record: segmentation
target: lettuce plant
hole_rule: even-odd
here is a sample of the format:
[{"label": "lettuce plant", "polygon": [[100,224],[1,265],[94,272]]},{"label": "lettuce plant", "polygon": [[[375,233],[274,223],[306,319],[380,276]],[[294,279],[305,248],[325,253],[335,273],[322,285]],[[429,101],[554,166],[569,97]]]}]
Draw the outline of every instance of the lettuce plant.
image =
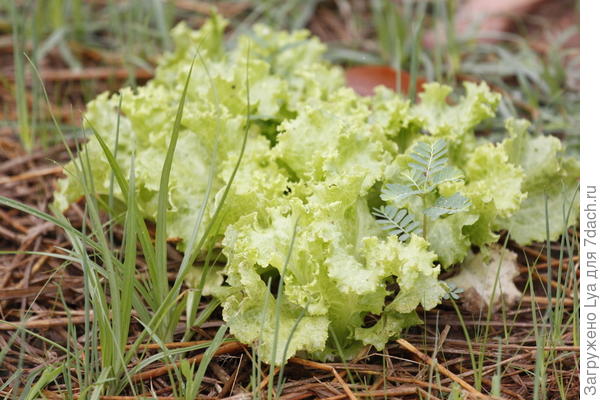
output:
[{"label": "lettuce plant", "polygon": [[[463,95],[448,100],[452,88],[435,83],[426,84],[417,105],[382,86],[370,97],[361,97],[345,86],[342,70],[322,59],[326,47],[306,31],[280,32],[258,25],[228,48],[222,40],[226,22],[217,15],[196,32],[181,24],[173,30],[174,51],[162,57],[153,80],[138,89],[123,88],[118,96],[104,93],[88,105],[85,121],[116,152],[116,160],[127,171],[133,153],[139,209],[149,221],[157,217],[161,165],[164,161],[181,92],[194,56],[201,61],[192,72],[171,173],[168,196],[168,235],[183,247],[190,241],[195,214],[208,194],[207,214],[214,214],[236,162],[244,133],[249,129],[245,153],[216,225],[208,234],[220,241],[227,265],[211,269],[206,293],[219,298],[232,334],[245,343],[254,343],[261,354],[274,355],[271,361],[278,363],[301,351],[323,358],[340,349],[347,358],[364,344],[381,348],[404,328],[419,323],[415,308],[432,309],[449,290],[438,278],[441,269],[462,262],[472,245],[482,248],[497,241],[499,230],[509,230],[519,244],[546,239],[545,209],[547,203],[550,239],[557,238],[578,213],[567,214],[563,204],[577,187],[578,161],[566,158],[557,138],[529,134],[527,121],[506,120],[506,138],[497,144],[475,134],[475,128],[494,115],[501,98],[485,84],[464,83]],[[82,150],[92,166],[98,196],[107,195],[111,189],[111,169],[96,138],[92,137]],[[83,194],[76,178],[70,176],[59,183],[54,205],[62,211]],[[188,278],[192,286],[203,271],[199,266]],[[208,175],[215,170],[214,181],[208,186]],[[114,196],[123,199],[117,188]]]}]

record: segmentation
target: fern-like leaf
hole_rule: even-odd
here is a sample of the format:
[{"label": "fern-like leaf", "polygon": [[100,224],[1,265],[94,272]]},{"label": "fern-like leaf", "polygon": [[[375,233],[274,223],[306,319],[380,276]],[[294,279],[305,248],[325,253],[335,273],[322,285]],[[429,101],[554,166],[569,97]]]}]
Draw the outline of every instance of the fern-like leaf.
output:
[{"label": "fern-like leaf", "polygon": [[453,300],[457,300],[460,298],[460,294],[464,292],[464,289],[456,286],[453,282],[445,282],[448,287],[448,291],[446,293],[443,297],[443,299],[448,300],[452,298]]},{"label": "fern-like leaf", "polygon": [[432,185],[437,186],[443,183],[462,180],[463,178],[462,172],[458,169],[454,167],[450,166],[446,166],[444,169],[433,175],[431,181],[432,181]]},{"label": "fern-like leaf", "polygon": [[411,179],[414,185],[424,193],[429,192],[441,183],[460,179],[461,176],[460,171],[447,165],[448,161],[446,155],[448,151],[448,144],[443,138],[433,143],[418,142],[410,156],[412,160],[409,164],[412,171]]},{"label": "fern-like leaf", "polygon": [[413,170],[421,172],[423,175],[428,176],[442,169],[446,165],[447,161],[446,155],[448,150],[447,143],[443,138],[433,143],[418,142],[410,156],[413,161],[409,165]]},{"label": "fern-like leaf", "polygon": [[459,193],[455,193],[455,194],[449,197],[439,197],[435,202],[433,206],[425,210],[423,213],[434,220],[443,216],[454,214],[465,211],[469,208],[471,204],[470,200],[465,197]]},{"label": "fern-like leaf", "polygon": [[390,202],[400,201],[410,197],[416,194],[423,193],[419,189],[414,187],[413,185],[393,184],[387,184],[382,190],[380,197],[383,201]]},{"label": "fern-like leaf", "polygon": [[406,209],[400,209],[394,206],[388,205],[386,207],[382,206],[378,209],[373,209],[373,214],[377,219],[377,223],[379,223],[383,230],[391,234],[398,235],[400,241],[405,241],[409,238],[411,233],[415,233],[419,234],[421,232],[420,225],[408,212]]}]

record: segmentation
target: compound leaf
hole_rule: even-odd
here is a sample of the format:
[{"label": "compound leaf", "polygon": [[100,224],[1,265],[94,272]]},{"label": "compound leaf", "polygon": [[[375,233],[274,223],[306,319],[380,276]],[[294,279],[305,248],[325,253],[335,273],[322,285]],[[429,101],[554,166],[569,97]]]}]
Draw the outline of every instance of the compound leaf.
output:
[{"label": "compound leaf", "polygon": [[408,212],[406,209],[400,209],[394,206],[388,205],[373,210],[373,214],[377,219],[377,223],[379,223],[384,231],[386,231],[391,234],[398,235],[400,241],[405,241],[409,238],[411,233],[421,233],[420,225]]},{"label": "compound leaf", "polygon": [[412,185],[394,184],[387,184],[382,190],[381,196],[380,196],[383,201],[390,201],[392,202],[396,201],[400,201],[415,195],[423,193],[419,188],[414,188],[416,187]]},{"label": "compound leaf", "polygon": [[463,179],[463,175],[461,171],[457,168],[450,166],[446,166],[442,169],[432,175],[432,185],[437,186],[443,183],[448,182],[458,181]]},{"label": "compound leaf", "polygon": [[471,204],[470,200],[465,197],[459,193],[456,193],[449,197],[439,197],[435,202],[433,206],[425,210],[423,213],[433,219],[439,218],[443,216],[454,214],[465,211],[468,209]]},{"label": "compound leaf", "polygon": [[444,139],[440,139],[431,144],[424,142],[418,142],[410,156],[413,161],[408,164],[412,171],[412,179],[423,193],[429,192],[435,188],[438,184],[449,181],[459,179],[461,173],[454,168],[447,166],[448,160],[446,156],[449,147]]}]

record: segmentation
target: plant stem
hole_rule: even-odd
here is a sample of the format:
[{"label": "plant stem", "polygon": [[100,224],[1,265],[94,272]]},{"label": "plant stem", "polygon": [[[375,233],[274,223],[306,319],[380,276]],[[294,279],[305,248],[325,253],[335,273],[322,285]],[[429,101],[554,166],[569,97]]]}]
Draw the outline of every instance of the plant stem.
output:
[{"label": "plant stem", "polygon": [[[427,239],[427,233],[428,219],[427,215],[423,212],[423,237],[426,241]],[[423,205],[423,211],[427,210],[428,206],[427,200],[425,195],[420,195]]]}]

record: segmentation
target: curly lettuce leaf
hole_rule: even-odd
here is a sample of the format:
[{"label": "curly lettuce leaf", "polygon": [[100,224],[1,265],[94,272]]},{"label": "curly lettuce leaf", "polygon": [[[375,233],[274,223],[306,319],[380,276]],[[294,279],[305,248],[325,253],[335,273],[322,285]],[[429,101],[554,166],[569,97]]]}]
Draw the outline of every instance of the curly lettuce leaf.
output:
[{"label": "curly lettuce leaf", "polygon": [[365,344],[372,345],[379,351],[383,350],[389,340],[399,336],[401,332],[405,329],[422,323],[422,321],[415,312],[404,314],[398,313],[394,311],[385,311],[374,325],[368,328],[357,328],[355,335],[357,339],[361,341]]},{"label": "curly lettuce leaf", "polygon": [[495,116],[495,112],[500,102],[500,94],[491,91],[485,82],[478,85],[471,82],[464,82],[465,94],[453,105],[449,104],[447,98],[453,92],[451,87],[437,83],[425,83],[423,92],[419,95],[421,102],[412,108],[411,114],[422,121],[422,127],[435,136],[444,137],[453,141],[465,140],[482,121]]},{"label": "curly lettuce leaf", "polygon": [[[269,276],[284,280],[282,315],[291,321],[300,310],[305,310],[305,318],[326,317],[328,328],[345,350],[352,349],[362,342],[359,333],[367,313],[378,315],[385,309],[385,298],[391,294],[387,289],[387,281],[394,278],[401,289],[397,299],[392,302],[394,311],[407,314],[413,311],[419,304],[428,310],[438,304],[445,291],[442,283],[437,280],[440,268],[433,265],[437,255],[427,249],[429,243],[415,235],[408,244],[402,243],[392,236],[382,239],[373,235],[378,229],[365,201],[358,196],[361,180],[348,179],[332,191],[315,192],[304,204],[300,199],[291,199],[291,207],[281,207],[270,212],[271,220],[260,223],[257,214],[245,217],[228,228],[224,241],[225,251],[228,256],[227,281],[231,288],[253,298],[265,295]],[[336,348],[331,335],[318,350],[325,354]],[[298,341],[295,350],[314,352],[313,342]],[[235,297],[225,297],[225,308],[235,309],[239,305]],[[289,245],[293,246],[292,257],[284,272],[284,257]],[[298,230],[294,242],[290,244],[294,221],[298,221]],[[322,196],[339,199],[335,201],[323,202]],[[251,341],[260,339],[256,335]]]},{"label": "curly lettuce leaf", "polygon": [[512,238],[523,246],[535,241],[556,240],[570,226],[576,222],[579,211],[579,200],[576,194],[578,189],[579,171],[579,164],[575,159],[564,156],[564,148],[558,139],[550,136],[533,136],[527,132],[529,125],[528,121],[511,119],[506,122],[508,137],[502,145],[509,156],[509,160],[523,169],[525,177],[522,189],[528,194],[520,208],[512,216],[503,218],[497,222],[499,227],[509,230]]}]

